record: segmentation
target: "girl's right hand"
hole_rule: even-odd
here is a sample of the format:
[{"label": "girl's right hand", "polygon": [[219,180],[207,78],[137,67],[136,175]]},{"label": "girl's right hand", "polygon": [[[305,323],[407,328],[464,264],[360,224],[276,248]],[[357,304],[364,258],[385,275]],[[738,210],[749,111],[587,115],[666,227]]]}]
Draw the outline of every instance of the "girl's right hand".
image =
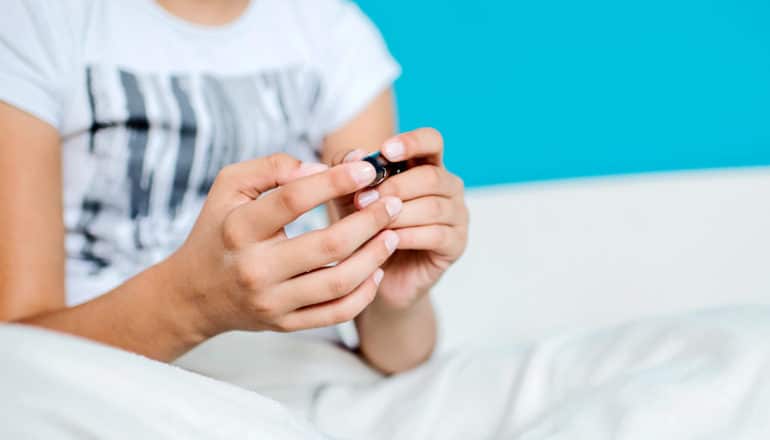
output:
[{"label": "girl's right hand", "polygon": [[206,338],[228,330],[269,330],[285,332],[326,326],[351,320],[373,300],[383,273],[380,268],[398,246],[398,235],[387,228],[401,210],[401,201],[394,197],[387,197],[323,229],[287,239],[283,228],[302,214],[326,202],[366,187],[375,177],[375,169],[366,162],[347,163],[331,168],[321,164],[304,164],[284,153],[224,167],[215,181],[197,221],[186,242],[164,264],[182,304],[195,312],[196,330]]}]

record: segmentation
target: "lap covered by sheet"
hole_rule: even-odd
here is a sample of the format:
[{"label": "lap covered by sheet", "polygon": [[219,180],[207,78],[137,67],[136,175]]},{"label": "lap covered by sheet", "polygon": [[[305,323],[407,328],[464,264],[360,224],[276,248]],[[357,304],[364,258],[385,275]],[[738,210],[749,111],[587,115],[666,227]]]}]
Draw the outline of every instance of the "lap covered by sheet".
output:
[{"label": "lap covered by sheet", "polygon": [[0,411],[3,421],[0,425],[0,439],[143,439],[147,438],[190,439],[284,439],[291,440],[323,438],[316,430],[276,402],[252,392],[163,363],[77,338],[24,326],[2,325],[0,329]]},{"label": "lap covered by sheet", "polygon": [[[439,356],[413,371],[387,378],[374,373],[351,353],[326,342],[268,334],[232,333],[205,343],[178,361],[179,368],[71,337],[20,326],[0,326],[0,410],[8,423],[0,423],[0,438],[315,438],[318,431],[335,438],[365,439],[469,438],[566,439],[721,439],[764,438],[770,426],[770,306],[754,306],[698,312],[673,317],[644,320],[604,330],[565,333],[530,343],[514,343],[498,349],[467,349]],[[213,379],[186,370],[202,372]]]},{"label": "lap covered by sheet", "polygon": [[[400,439],[429,438],[456,439],[481,438],[556,439],[648,439],[761,438],[770,428],[770,306],[752,306],[689,313],[679,316],[644,320],[604,330],[566,333],[525,344],[514,344],[494,350],[463,350],[437,357],[416,370],[389,378],[378,377],[353,360],[348,353],[329,346],[316,348],[308,362],[298,361],[305,349],[280,345],[296,357],[287,365],[268,364],[267,369],[278,370],[272,382],[260,355],[240,363],[226,354],[243,356],[244,339],[228,347],[227,341],[213,341],[180,361],[187,366],[279,399],[335,438]],[[218,358],[217,366],[206,366],[206,359]]]}]

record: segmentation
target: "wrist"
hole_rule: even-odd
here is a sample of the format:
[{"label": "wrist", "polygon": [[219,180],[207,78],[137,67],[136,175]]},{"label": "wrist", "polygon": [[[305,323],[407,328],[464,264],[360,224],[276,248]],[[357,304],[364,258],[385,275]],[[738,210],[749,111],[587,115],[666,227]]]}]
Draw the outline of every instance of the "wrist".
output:
[{"label": "wrist", "polygon": [[391,321],[411,319],[420,315],[427,309],[432,309],[429,288],[417,293],[414,300],[407,303],[395,303],[384,299],[378,295],[372,303],[366,308],[362,314],[374,317],[378,320],[387,320]]},{"label": "wrist", "polygon": [[356,326],[358,330],[361,356],[371,365],[385,374],[390,374],[408,370],[426,361],[431,355],[436,345],[437,334],[436,319],[429,295],[426,293],[408,307],[401,308],[381,307],[373,303],[356,319]]},{"label": "wrist", "polygon": [[205,299],[207,295],[196,292],[189,279],[181,269],[178,258],[175,254],[149,269],[154,272],[154,277],[161,288],[159,290],[164,301],[163,307],[168,310],[169,324],[177,336],[191,345],[196,345],[224,331],[217,326],[206,312]]}]

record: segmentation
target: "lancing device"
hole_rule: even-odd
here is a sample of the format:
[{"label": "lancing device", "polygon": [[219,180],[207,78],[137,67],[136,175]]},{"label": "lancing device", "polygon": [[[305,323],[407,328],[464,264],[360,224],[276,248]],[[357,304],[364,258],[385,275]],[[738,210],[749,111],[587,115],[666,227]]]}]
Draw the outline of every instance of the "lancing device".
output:
[{"label": "lancing device", "polygon": [[378,185],[388,178],[406,171],[408,167],[408,161],[392,162],[388,161],[380,152],[376,152],[362,159],[363,160],[368,162],[373,165],[376,171],[376,177],[372,183],[367,187],[374,187]]}]

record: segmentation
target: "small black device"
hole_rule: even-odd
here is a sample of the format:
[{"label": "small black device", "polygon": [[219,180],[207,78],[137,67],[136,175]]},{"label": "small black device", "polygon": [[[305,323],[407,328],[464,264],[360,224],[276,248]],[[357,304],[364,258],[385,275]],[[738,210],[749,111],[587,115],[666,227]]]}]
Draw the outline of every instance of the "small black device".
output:
[{"label": "small black device", "polygon": [[375,187],[389,177],[399,174],[407,170],[408,166],[408,161],[392,162],[388,161],[380,152],[376,152],[362,159],[363,160],[368,162],[373,165],[376,171],[376,178],[368,187]]}]

